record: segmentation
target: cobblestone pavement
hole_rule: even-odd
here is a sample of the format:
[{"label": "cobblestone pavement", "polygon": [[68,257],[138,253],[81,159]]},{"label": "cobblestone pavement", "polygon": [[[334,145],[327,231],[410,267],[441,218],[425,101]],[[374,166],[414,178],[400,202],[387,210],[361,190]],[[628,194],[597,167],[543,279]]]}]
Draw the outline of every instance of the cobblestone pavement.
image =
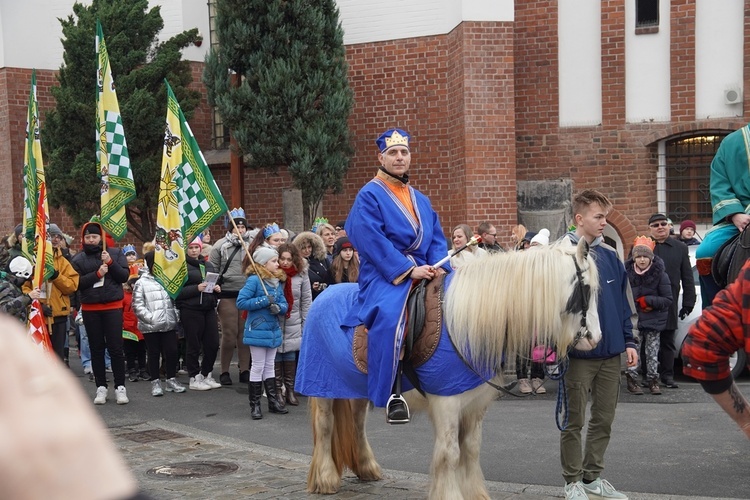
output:
[{"label": "cobblestone pavement", "polygon": [[[226,500],[245,497],[259,499],[337,498],[357,500],[372,499],[405,500],[426,498],[428,489],[428,476],[421,474],[384,470],[384,480],[373,482],[362,482],[347,470],[339,494],[327,496],[309,495],[305,490],[309,456],[259,445],[249,445],[190,427],[163,421],[157,421],[109,428],[116,444],[136,476],[142,490],[158,500],[177,499],[201,499]],[[562,488],[509,483],[487,482],[487,488],[492,498],[502,500],[543,500],[561,497]],[[629,496],[635,500],[702,500],[704,497],[692,497],[639,494]],[[208,464],[215,464],[230,469],[220,474],[207,477],[190,477],[186,466],[199,473],[204,472]]]}]

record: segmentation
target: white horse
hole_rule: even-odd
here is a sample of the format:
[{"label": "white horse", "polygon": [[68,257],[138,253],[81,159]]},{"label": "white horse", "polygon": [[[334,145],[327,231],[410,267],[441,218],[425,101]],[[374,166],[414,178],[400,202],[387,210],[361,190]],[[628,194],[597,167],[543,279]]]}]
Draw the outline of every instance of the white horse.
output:
[{"label": "white horse", "polygon": [[[597,309],[598,275],[594,261],[583,239],[577,247],[564,243],[525,251],[496,254],[466,264],[447,277],[442,334],[434,356],[416,370],[426,397],[412,389],[404,393],[411,411],[427,410],[434,427],[434,446],[429,497],[435,499],[489,499],[479,461],[483,418],[489,405],[497,396],[497,390],[487,383],[502,384],[502,359],[514,359],[517,353],[527,356],[533,344],[554,345],[560,358],[571,349],[592,350],[601,338]],[[307,488],[310,493],[332,494],[339,490],[344,467],[349,467],[362,481],[381,480],[381,471],[365,435],[365,424],[368,405],[365,374],[357,369],[352,358],[352,329],[345,331],[338,327],[347,310],[356,303],[357,285],[335,285],[319,296],[310,309],[306,324],[298,371],[298,389],[310,397],[314,447]],[[439,384],[446,382],[452,387],[447,390]]]}]

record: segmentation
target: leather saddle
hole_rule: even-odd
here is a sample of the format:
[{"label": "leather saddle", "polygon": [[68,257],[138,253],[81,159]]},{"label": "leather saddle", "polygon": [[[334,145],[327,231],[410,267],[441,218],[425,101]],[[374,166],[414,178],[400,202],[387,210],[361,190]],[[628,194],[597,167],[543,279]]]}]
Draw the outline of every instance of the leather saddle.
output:
[{"label": "leather saddle", "polygon": [[[407,325],[404,342],[406,346],[405,360],[414,368],[421,366],[433,355],[439,343],[442,325],[442,304],[444,293],[444,281],[445,275],[441,274],[431,281],[425,281],[413,287],[407,300]],[[353,356],[355,364],[362,373],[367,374],[367,330],[364,325],[360,325],[355,328],[353,342]]]}]

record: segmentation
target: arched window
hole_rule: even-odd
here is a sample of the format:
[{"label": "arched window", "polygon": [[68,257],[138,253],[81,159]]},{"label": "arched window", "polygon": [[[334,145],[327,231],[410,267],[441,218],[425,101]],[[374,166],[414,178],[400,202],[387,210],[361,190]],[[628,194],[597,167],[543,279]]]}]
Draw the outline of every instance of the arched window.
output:
[{"label": "arched window", "polygon": [[729,133],[726,131],[703,131],[697,134],[693,132],[690,136],[682,136],[661,142],[660,165],[658,179],[658,192],[659,210],[664,211],[677,226],[682,220],[690,219],[697,223],[712,224],[712,211],[710,193],[710,164],[722,140]]}]

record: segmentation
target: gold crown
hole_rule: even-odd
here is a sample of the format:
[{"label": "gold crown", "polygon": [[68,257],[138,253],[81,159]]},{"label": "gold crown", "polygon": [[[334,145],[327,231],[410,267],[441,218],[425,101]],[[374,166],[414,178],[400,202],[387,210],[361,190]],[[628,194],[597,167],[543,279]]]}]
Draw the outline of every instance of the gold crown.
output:
[{"label": "gold crown", "polygon": [[394,146],[401,145],[408,147],[409,146],[408,142],[409,140],[407,136],[401,135],[398,131],[394,131],[390,137],[385,138],[386,149]]},{"label": "gold crown", "polygon": [[638,236],[634,241],[633,247],[634,246],[645,246],[652,250],[653,251],[655,247],[654,239],[653,241],[650,237],[642,236]]}]

